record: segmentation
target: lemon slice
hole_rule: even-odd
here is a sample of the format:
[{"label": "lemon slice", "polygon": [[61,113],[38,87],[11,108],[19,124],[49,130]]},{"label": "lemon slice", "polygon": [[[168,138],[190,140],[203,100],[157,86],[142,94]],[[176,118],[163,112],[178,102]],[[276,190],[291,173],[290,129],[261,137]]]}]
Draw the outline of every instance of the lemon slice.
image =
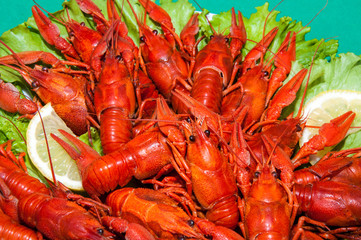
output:
[{"label": "lemon slice", "polygon": [[[361,92],[348,90],[330,90],[319,94],[313,98],[308,102],[304,108],[303,113],[307,118],[306,125],[311,126],[320,126],[341,115],[350,110],[356,113],[356,116],[351,126],[361,126]],[[305,127],[303,133],[303,134],[299,141],[300,147],[311,138],[318,133],[319,128],[315,128]],[[317,154],[310,157],[310,160],[312,164],[316,163],[319,159],[332,149],[332,147],[328,147],[328,148],[321,151]],[[346,136],[359,130],[359,128],[350,128]]]},{"label": "lemon slice", "polygon": [[[61,129],[69,133],[74,135],[61,118],[55,112],[50,103],[49,103],[40,109],[40,114],[44,124],[51,157],[55,174],[56,180],[73,190],[81,191],[83,190],[80,173],[79,172],[76,163],[67,153],[49,134],[52,133],[57,135],[65,141],[69,143],[69,141],[62,136],[57,129]],[[27,133],[27,147],[30,159],[36,168],[48,179],[53,180],[45,138],[44,132],[39,113],[37,113],[31,120],[28,126]]]}]

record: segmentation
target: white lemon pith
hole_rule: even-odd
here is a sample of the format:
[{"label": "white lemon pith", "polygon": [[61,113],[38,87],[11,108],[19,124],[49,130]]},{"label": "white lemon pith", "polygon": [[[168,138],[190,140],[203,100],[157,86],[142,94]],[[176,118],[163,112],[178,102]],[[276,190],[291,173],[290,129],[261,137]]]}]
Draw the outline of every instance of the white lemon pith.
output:
[{"label": "white lemon pith", "polygon": [[[49,103],[40,109],[40,114],[43,121],[47,138],[56,179],[70,189],[79,191],[83,190],[80,173],[79,172],[76,163],[67,153],[50,135],[51,132],[65,141],[69,142],[60,133],[57,129],[61,129],[69,133],[74,135],[61,118],[55,112],[50,103]],[[27,147],[30,159],[34,165],[46,178],[51,180],[53,179],[49,160],[46,139],[45,141],[44,131],[40,117],[38,112],[30,122],[27,131]]]},{"label": "white lemon pith", "polygon": [[[306,124],[308,126],[320,126],[341,115],[348,111],[352,111],[356,113],[356,116],[347,134],[348,135],[355,132],[359,130],[359,128],[352,128],[352,126],[360,126],[361,122],[361,92],[348,90],[332,90],[323,92],[312,98],[305,106],[303,111],[303,115],[307,117]],[[300,147],[311,138],[318,133],[319,128],[306,127],[303,132],[303,134],[299,141]],[[311,163],[315,163],[319,158],[332,149],[332,147],[330,147],[320,152],[315,156],[311,156]]]}]

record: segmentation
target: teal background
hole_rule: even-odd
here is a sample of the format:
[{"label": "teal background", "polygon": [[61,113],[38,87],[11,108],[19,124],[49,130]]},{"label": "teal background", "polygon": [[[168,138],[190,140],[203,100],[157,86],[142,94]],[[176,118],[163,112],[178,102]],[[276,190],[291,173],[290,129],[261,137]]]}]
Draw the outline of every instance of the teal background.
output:
[{"label": "teal background", "polygon": [[[305,36],[308,39],[319,38],[334,38],[339,40],[339,53],[352,52],[361,55],[361,0],[329,0],[325,9],[310,23],[311,32]],[[0,25],[0,34],[10,29],[27,20],[28,17],[31,16],[31,6],[34,5],[33,0],[0,0],[0,14],[1,18]],[[275,9],[281,12],[278,17],[289,16],[305,24],[309,22],[323,7],[327,1],[321,0],[285,0]],[[255,7],[263,5],[265,1],[261,0],[198,0],[199,5],[210,10],[211,12],[216,13],[223,11],[228,11],[233,5],[237,11],[239,9],[246,18],[256,11]],[[52,12],[62,9],[62,5],[63,0],[36,0],[39,4],[49,11]],[[270,10],[278,4],[279,0],[270,0]]]}]

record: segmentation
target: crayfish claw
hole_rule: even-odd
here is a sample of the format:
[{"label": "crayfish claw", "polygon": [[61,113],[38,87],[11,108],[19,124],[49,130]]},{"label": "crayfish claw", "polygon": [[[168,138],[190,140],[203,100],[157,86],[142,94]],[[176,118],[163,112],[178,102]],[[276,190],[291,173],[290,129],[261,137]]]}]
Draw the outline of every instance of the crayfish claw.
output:
[{"label": "crayfish claw", "polygon": [[327,123],[322,126],[319,131],[319,134],[323,136],[327,141],[326,147],[331,146],[332,146],[338,143],[344,138],[352,123],[357,114],[353,113],[355,112],[349,111],[342,115],[330,121],[330,123]]},{"label": "crayfish claw", "polygon": [[59,137],[54,134],[50,134],[53,139],[58,142],[71,157],[75,160],[84,160],[79,162],[83,163],[86,159],[84,167],[85,166],[92,162],[100,157],[100,155],[93,149],[85,143],[80,140],[74,136],[63,130],[59,129],[58,131],[70,142],[76,147],[72,146],[68,143]]},{"label": "crayfish claw", "polygon": [[342,141],[346,135],[356,115],[353,111],[349,111],[332,120],[328,123],[322,125],[319,130],[319,134],[312,137],[309,141],[304,144],[300,150],[293,159],[292,161],[295,162],[311,154],[317,153],[317,151],[322,150],[326,147],[330,147],[335,145]]}]

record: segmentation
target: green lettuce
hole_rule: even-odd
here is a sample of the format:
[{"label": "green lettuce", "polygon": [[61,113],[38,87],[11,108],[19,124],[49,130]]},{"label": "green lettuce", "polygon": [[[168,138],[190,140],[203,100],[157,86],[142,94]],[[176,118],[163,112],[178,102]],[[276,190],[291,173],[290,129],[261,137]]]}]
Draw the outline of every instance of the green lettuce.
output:
[{"label": "green lettuce", "polygon": [[100,138],[100,132],[94,128],[91,128],[90,130],[91,136],[91,140],[89,140],[89,136],[88,133],[85,133],[79,137],[80,140],[84,142],[90,146],[95,150],[101,155],[103,155],[103,151]]},{"label": "green lettuce", "polygon": [[[358,56],[353,53],[340,53],[339,56],[332,56],[330,60],[324,59],[319,59],[315,61],[312,67],[309,82],[309,84],[305,98],[305,103],[306,103],[318,94],[325,91],[338,89],[341,90],[350,90],[361,91],[361,61],[360,56]],[[297,95],[295,102],[289,108],[286,114],[295,111],[297,112],[301,102],[302,95],[306,86],[306,79],[305,79]],[[286,80],[286,82],[296,74],[303,66],[296,61],[292,68],[291,73]]]},{"label": "green lettuce", "polygon": [[[247,34],[247,39],[249,39],[246,43],[242,51],[242,55],[244,56],[261,40],[263,36],[269,32],[275,27],[279,28],[278,32],[273,41],[269,47],[269,52],[266,56],[266,60],[272,53],[276,53],[282,43],[288,32],[292,31],[297,33],[296,38],[296,57],[297,61],[306,67],[309,66],[317,48],[316,59],[322,59],[336,54],[338,46],[338,40],[330,40],[326,42],[322,39],[320,40],[314,39],[306,41],[304,36],[310,31],[310,27],[303,27],[301,23],[287,16],[281,17],[279,21],[276,20],[277,16],[280,12],[276,11],[268,11],[269,3],[265,3],[263,6],[257,7],[257,11],[251,15],[249,19],[244,17],[243,18]],[[210,22],[215,30],[228,34],[231,23],[231,10],[214,16]],[[208,37],[213,34],[214,34],[205,17],[209,12],[208,10],[203,10],[200,19],[201,32]],[[202,47],[206,43],[204,40]],[[265,26],[265,33],[263,31]]]},{"label": "green lettuce", "polygon": [[[29,122],[29,120],[25,118],[20,118],[20,115],[16,113],[12,114],[13,113],[8,113],[0,109],[0,144],[11,141],[11,149],[13,153],[17,156],[21,153],[27,153],[26,139],[26,135],[27,129]],[[44,177],[41,174],[32,164],[27,154],[23,157],[30,175],[37,178],[41,180],[45,183]]]},{"label": "green lettuce", "polygon": [[0,110],[0,143],[2,143],[6,142],[10,140],[14,140],[12,144],[12,148],[15,154],[18,154],[22,152],[26,152],[26,135],[27,127],[29,123],[29,120],[25,118],[19,118],[19,114],[14,114],[8,113],[1,109]]}]

